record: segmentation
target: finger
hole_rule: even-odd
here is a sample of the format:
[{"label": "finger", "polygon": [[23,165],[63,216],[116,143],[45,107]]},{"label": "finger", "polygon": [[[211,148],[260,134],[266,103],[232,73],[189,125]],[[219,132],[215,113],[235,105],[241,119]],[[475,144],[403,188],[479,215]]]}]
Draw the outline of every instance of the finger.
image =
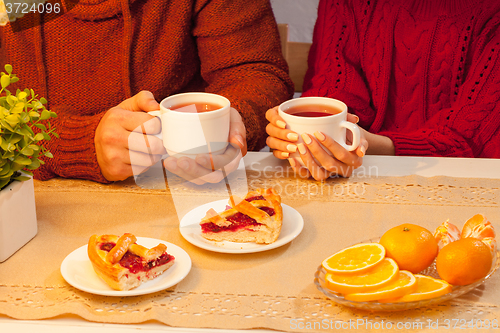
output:
[{"label": "finger", "polygon": [[352,167],[356,168],[362,165],[362,158],[355,153],[348,151],[338,143],[330,137],[325,135],[318,131],[313,134],[323,146],[331,152],[336,159],[345,164]]},{"label": "finger", "polygon": [[272,152],[275,157],[279,159],[288,159],[290,157],[290,153],[288,152],[286,152],[275,149]]},{"label": "finger", "polygon": [[[266,143],[271,149],[275,149],[284,152],[293,153],[297,151],[297,145],[289,142],[285,141],[270,136],[266,138]],[[280,158],[279,156],[275,155],[276,157]],[[285,156],[282,157],[288,158],[289,157]]]},{"label": "finger", "polygon": [[297,145],[299,153],[303,162],[305,166],[309,171],[313,178],[317,180],[323,180],[329,177],[330,175],[326,170],[322,168],[315,162],[313,157],[311,153],[309,152],[304,143],[301,143]]},{"label": "finger", "polygon": [[121,108],[131,111],[147,111],[145,112],[159,110],[159,103],[155,99],[153,94],[150,91],[144,90],[131,97],[127,99],[118,105]]},{"label": "finger", "polygon": [[218,183],[224,179],[223,174],[220,170],[213,171],[202,167],[192,159],[186,157],[182,157],[176,160],[174,157],[170,157],[165,160],[164,165],[169,171],[195,184],[200,185],[208,182],[211,183]]},{"label": "finger", "polygon": [[296,175],[297,175],[301,178],[307,179],[311,177],[311,174],[308,169],[304,167],[294,158],[289,158],[288,160],[290,164]]},{"label": "finger", "polygon": [[356,115],[349,113],[347,115],[347,121],[357,124],[359,121],[359,117]]},{"label": "finger", "polygon": [[232,166],[237,163],[236,168],[243,155],[242,154],[240,148],[235,144],[230,144],[226,150],[223,154],[216,155],[204,154],[197,155],[195,159],[196,163],[207,169],[214,171],[219,169],[226,168],[230,165]]},{"label": "finger", "polygon": [[360,144],[356,150],[356,154],[360,157],[364,157],[368,148],[368,141],[364,138],[363,137],[360,141]]},{"label": "finger", "polygon": [[286,122],[279,116],[278,111],[279,106],[277,106],[273,108],[268,110],[266,113],[266,118],[269,122],[282,129],[285,129],[286,127]]},{"label": "finger", "polygon": [[283,129],[278,127],[271,123],[269,123],[266,127],[266,131],[269,136],[275,137],[285,141],[296,142],[298,139],[298,134],[288,129]]},{"label": "finger", "polygon": [[153,155],[162,155],[166,153],[162,140],[152,135],[146,135],[141,133],[131,132],[129,136],[128,143],[128,150],[135,151]]},{"label": "finger", "polygon": [[106,122],[117,125],[121,127],[129,132],[135,132],[144,133],[149,135],[158,134],[161,130],[161,124],[159,120],[155,117],[143,112],[135,112],[118,107],[114,107],[109,110],[106,114]]},{"label": "finger", "polygon": [[[354,168],[354,167],[346,165],[346,164],[340,161],[323,149],[319,143],[315,138],[310,135],[305,133],[302,136],[304,142],[314,158],[320,163],[318,164],[330,174],[328,175],[339,175],[344,177],[348,177]],[[349,153],[352,155],[354,153]]]},{"label": "finger", "polygon": [[235,144],[239,146],[243,156],[245,156],[247,152],[246,134],[246,130],[241,116],[237,110],[231,107],[230,112],[230,123],[229,142]]}]

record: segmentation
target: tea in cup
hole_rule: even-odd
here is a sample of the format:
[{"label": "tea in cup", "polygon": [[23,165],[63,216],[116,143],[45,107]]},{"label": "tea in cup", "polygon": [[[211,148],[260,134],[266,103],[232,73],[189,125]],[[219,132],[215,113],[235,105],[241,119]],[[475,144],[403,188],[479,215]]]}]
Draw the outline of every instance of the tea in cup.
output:
[{"label": "tea in cup", "polygon": [[[291,130],[299,134],[298,144],[303,142],[301,135],[305,133],[314,136],[314,132],[318,131],[330,137],[347,150],[352,151],[356,149],[360,143],[360,132],[359,127],[355,124],[347,121],[347,105],[339,100],[323,97],[303,97],[287,101],[281,104],[278,109],[278,113],[287,124],[286,128]],[[346,143],[346,130],[352,131],[352,144]],[[299,153],[293,153],[289,157],[300,157]],[[299,162],[304,165],[301,158],[297,158]],[[331,154],[329,150],[325,148],[325,151]]]},{"label": "tea in cup", "polygon": [[225,152],[228,144],[228,140],[230,123],[230,101],[225,97],[215,94],[199,92],[177,94],[170,96],[161,101],[159,111],[153,111],[148,113],[161,119],[162,132],[158,137],[162,139],[164,147],[170,156],[181,157],[185,156],[194,159],[197,155],[209,153],[215,155],[221,154]]}]

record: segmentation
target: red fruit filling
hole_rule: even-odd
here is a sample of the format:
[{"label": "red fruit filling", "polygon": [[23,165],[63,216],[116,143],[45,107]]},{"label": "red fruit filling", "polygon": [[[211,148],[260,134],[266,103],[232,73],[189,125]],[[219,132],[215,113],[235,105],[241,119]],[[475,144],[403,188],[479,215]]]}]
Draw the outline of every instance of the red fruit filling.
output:
[{"label": "red fruit filling", "polygon": [[[162,265],[166,264],[171,261],[175,259],[175,257],[167,253],[163,254],[155,260],[146,262],[139,256],[127,251],[119,262],[120,265],[130,270],[130,272],[134,274],[143,271],[148,271],[153,268]],[[109,251],[117,244],[110,242],[108,243],[104,243],[100,245],[100,249],[104,251]]]},{"label": "red fruit filling", "polygon": [[[213,232],[215,233],[223,231],[236,231],[243,228],[253,225],[255,226],[260,225],[256,220],[239,212],[231,216],[226,218],[233,223],[228,226],[219,226],[213,223],[206,223],[201,225],[202,231],[203,233],[209,232]],[[258,209],[260,209],[267,213],[270,216],[274,216],[275,212],[273,208],[266,207],[262,207]],[[261,199],[253,199],[256,200],[263,200]],[[258,196],[253,198],[259,198]],[[262,196],[259,197],[263,198]]]}]

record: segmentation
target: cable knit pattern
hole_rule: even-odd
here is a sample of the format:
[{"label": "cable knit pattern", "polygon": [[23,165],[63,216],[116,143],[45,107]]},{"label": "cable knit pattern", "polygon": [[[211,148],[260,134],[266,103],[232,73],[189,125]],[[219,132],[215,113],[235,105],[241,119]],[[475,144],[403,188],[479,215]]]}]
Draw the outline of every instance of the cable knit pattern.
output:
[{"label": "cable knit pattern", "polygon": [[[158,101],[172,94],[190,91],[206,91],[220,94],[228,98],[244,119],[249,150],[261,149],[265,144],[265,112],[293,95],[293,84],[288,76],[288,69],[281,53],[277,26],[268,0],[81,0],[75,5],[75,0],[66,0],[71,11],[54,20],[47,21],[37,30],[30,29],[17,31],[13,25],[0,28],[3,43],[1,65],[11,63],[22,84],[19,88],[30,87],[48,99],[50,109],[58,113],[55,125],[62,139],[50,141],[47,146],[55,156],[34,174],[37,179],[46,179],[56,176],[89,179],[106,183],[95,157],[94,136],[97,125],[107,110],[142,90],[150,90]],[[34,44],[42,48],[41,56],[37,60]]]},{"label": "cable knit pattern", "polygon": [[388,136],[394,143],[397,155],[455,156],[468,157],[500,157],[500,2],[493,0],[412,0],[408,1],[390,0],[321,0],[309,60],[309,69],[305,79],[303,96],[326,96],[343,100],[348,105],[351,112],[359,116],[361,126],[374,133]]}]

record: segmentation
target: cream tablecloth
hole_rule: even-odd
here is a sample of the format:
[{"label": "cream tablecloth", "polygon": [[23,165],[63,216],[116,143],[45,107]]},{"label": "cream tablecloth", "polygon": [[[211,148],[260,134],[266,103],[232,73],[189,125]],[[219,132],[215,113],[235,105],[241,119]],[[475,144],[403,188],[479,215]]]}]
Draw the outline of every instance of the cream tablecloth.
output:
[{"label": "cream tablecloth", "polygon": [[[315,323],[392,323],[423,323],[422,328],[436,331],[427,324],[456,320],[497,320],[500,316],[500,274],[495,275],[479,288],[457,299],[435,306],[401,312],[370,312],[338,306],[317,290],[313,282],[314,272],[324,258],[348,245],[379,236],[390,227],[403,223],[415,223],[432,230],[446,219],[460,225],[475,213],[483,213],[500,231],[500,180],[439,177],[426,178],[418,176],[390,177],[362,174],[350,179],[331,179],[324,183],[299,179],[282,170],[266,172],[247,170],[247,177],[236,179],[252,188],[273,186],[282,196],[284,203],[296,209],[304,217],[305,227],[301,234],[289,244],[269,251],[251,254],[227,254],[211,252],[195,247],[182,238],[178,229],[179,217],[202,203],[226,198],[225,184],[197,187],[171,180],[171,186],[175,185],[175,191],[154,180],[145,180],[141,189],[133,180],[107,185],[83,181],[57,179],[35,183],[39,233],[33,240],[0,266],[0,314],[19,319],[36,319],[51,318],[66,314],[75,315],[90,321],[109,323],[139,323],[153,320],[172,326],[244,329],[265,328],[287,331],[311,331],[309,327]],[[188,252],[193,262],[192,270],[184,280],[169,289],[148,295],[132,297],[109,297],[92,295],[74,288],[65,282],[59,271],[62,260],[73,250],[87,243],[90,234],[119,233],[130,232],[139,236],[158,238],[178,245]]]}]

